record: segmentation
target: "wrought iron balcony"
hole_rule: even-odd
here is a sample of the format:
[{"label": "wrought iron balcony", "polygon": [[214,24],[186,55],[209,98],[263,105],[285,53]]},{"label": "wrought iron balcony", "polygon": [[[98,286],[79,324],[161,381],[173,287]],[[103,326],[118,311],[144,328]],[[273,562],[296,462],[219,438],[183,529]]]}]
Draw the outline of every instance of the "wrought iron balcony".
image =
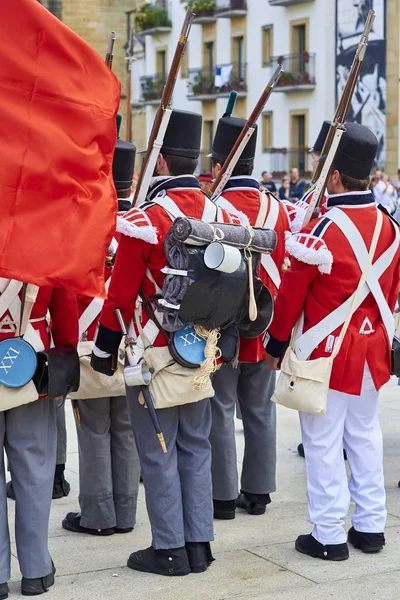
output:
[{"label": "wrought iron balcony", "polygon": [[315,77],[315,54],[304,50],[303,52],[275,57],[270,61],[274,69],[277,62],[282,63],[284,71],[275,88],[275,91],[293,92],[294,91],[310,91],[315,89],[316,82]]},{"label": "wrought iron balcony", "polygon": [[299,4],[312,1],[314,0],[269,0],[269,4],[272,6],[290,6]]},{"label": "wrought iron balcony", "polygon": [[154,104],[158,103],[161,97],[166,80],[166,75],[160,74],[159,75],[149,76],[144,76],[140,78],[141,91],[141,95],[140,102],[144,104]]},{"label": "wrought iron balcony", "polygon": [[218,97],[228,96],[231,91],[237,91],[239,96],[247,94],[246,71],[246,64],[240,65],[236,64],[230,65],[218,65],[216,69],[208,67],[189,69],[188,76],[188,95],[189,99],[203,100],[212,99]]},{"label": "wrought iron balcony", "polygon": [[247,13],[247,5],[246,0],[216,0],[216,16],[223,18],[233,18],[245,16]]},{"label": "wrought iron balcony", "polygon": [[304,148],[269,148],[264,150],[269,156],[269,163],[267,170],[272,174],[273,178],[279,180],[290,171],[291,168],[298,168],[301,177],[307,179],[312,177],[311,164],[311,160],[308,148],[302,147]]}]

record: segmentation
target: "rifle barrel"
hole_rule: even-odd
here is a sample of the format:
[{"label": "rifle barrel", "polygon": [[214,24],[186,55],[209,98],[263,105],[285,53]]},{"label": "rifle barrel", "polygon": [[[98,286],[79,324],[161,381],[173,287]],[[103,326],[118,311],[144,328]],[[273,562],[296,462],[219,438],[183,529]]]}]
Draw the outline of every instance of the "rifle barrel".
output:
[{"label": "rifle barrel", "polygon": [[113,54],[114,47],[116,36],[115,32],[110,32],[110,33],[107,50],[105,61],[106,65],[112,70]]}]

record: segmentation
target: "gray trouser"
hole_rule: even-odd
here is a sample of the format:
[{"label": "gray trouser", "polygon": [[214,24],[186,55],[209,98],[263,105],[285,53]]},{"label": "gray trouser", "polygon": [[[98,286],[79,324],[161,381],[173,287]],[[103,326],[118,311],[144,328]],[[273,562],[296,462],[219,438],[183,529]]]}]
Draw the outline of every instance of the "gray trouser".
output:
[{"label": "gray trouser", "polygon": [[[37,578],[49,574],[52,569],[51,559],[48,549],[48,528],[55,467],[56,449],[56,426],[55,403],[49,399],[43,399],[0,413],[0,444],[6,451],[11,473],[16,501],[15,514],[15,531],[17,550],[21,573],[25,578]],[[0,582],[6,582],[10,576],[10,545],[7,512],[4,459],[1,451],[0,468]]]},{"label": "gray trouser", "polygon": [[57,440],[56,465],[65,465],[66,461],[67,447],[67,434],[66,430],[65,409],[65,400],[64,399],[56,401],[56,410],[57,432]]},{"label": "gray trouser", "polygon": [[163,454],[147,409],[138,403],[139,387],[127,388],[128,406],[141,463],[143,480],[146,494],[146,503],[152,531],[153,545],[154,549],[168,549],[182,547],[187,542],[207,542],[213,540],[213,516],[211,470],[211,450],[209,440],[209,435],[211,424],[211,412],[209,400],[205,400],[192,404],[156,410],[168,449],[167,454]]},{"label": "gray trouser", "polygon": [[81,511],[81,526],[92,529],[121,528],[129,528],[135,526],[140,470],[140,466],[134,438],[131,428],[125,396],[84,400],[77,400],[82,424],[77,428],[79,451],[79,470],[80,488],[79,499]]},{"label": "gray trouser", "polygon": [[266,494],[276,491],[276,415],[275,404],[270,400],[275,388],[276,373],[270,370],[265,361],[257,363],[240,363],[237,369],[225,364],[213,377],[213,385],[216,393],[211,402],[212,412],[212,427],[211,431],[213,495],[214,499],[224,501],[236,499],[238,492],[238,476],[234,418],[236,402],[239,401],[244,431],[245,447],[241,479],[241,490],[253,494]]}]

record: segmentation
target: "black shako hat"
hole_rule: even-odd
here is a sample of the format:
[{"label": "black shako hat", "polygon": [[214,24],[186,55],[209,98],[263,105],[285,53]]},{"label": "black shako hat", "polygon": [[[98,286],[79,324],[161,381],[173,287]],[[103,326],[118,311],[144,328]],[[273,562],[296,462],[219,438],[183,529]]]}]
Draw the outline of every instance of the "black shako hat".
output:
[{"label": "black shako hat", "polygon": [[321,153],[326,139],[331,125],[331,122],[327,120],[323,122],[321,129],[315,142],[312,148],[310,148],[309,152],[312,153],[312,152]]},{"label": "black shako hat", "polygon": [[[343,134],[333,163],[335,168],[341,173],[351,178],[360,180],[369,178],[373,166],[378,147],[378,141],[376,137],[370,129],[357,123],[345,123],[346,130]],[[319,160],[323,161],[327,157],[323,157]]]},{"label": "black shako hat", "polygon": [[136,151],[136,147],[131,143],[118,139],[115,148],[112,168],[114,184],[116,190],[125,190],[130,188],[133,182],[133,177]]},{"label": "black shako hat", "polygon": [[169,155],[181,157],[185,157],[191,159],[197,159],[200,154],[202,126],[202,116],[197,113],[187,111],[173,110],[171,114],[160,153],[163,155]]},{"label": "black shako hat", "polygon": [[[222,164],[224,163],[233,147],[247,121],[241,118],[229,117],[222,117],[219,121],[213,143],[212,148],[211,157]],[[254,159],[256,151],[257,133],[257,125],[255,125],[255,130],[248,142],[237,164],[246,166],[251,164]]]}]

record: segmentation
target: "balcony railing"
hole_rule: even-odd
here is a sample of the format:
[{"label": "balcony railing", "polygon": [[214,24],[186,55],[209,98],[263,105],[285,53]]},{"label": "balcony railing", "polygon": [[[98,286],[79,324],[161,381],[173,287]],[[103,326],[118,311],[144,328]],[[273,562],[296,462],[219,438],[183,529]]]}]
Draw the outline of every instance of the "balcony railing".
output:
[{"label": "balcony railing", "polygon": [[247,5],[246,0],[216,0],[216,16],[219,17],[232,18],[244,16],[247,14]]},{"label": "balcony railing", "polygon": [[236,91],[242,95],[247,92],[246,75],[246,64],[239,65],[235,64],[232,65],[220,65],[215,69],[209,67],[189,69],[188,76],[188,94],[189,98],[204,99],[211,97],[228,95],[232,91]]},{"label": "balcony railing", "polygon": [[313,90],[316,84],[315,75],[315,54],[305,51],[295,54],[284,55],[279,57],[275,57],[270,61],[274,69],[277,62],[282,63],[284,71],[275,88],[276,91],[283,91],[287,92],[303,90]]},{"label": "balcony railing", "polygon": [[307,148],[270,148],[264,150],[269,156],[269,164],[267,169],[272,175],[274,179],[281,179],[284,175],[288,173],[291,168],[298,168],[301,178],[311,178],[312,174],[311,169],[311,158]]},{"label": "balcony railing", "polygon": [[166,76],[161,74],[161,75],[148,76],[144,76],[140,78],[141,91],[141,103],[154,103],[158,102],[161,98],[162,93],[166,80]]},{"label": "balcony railing", "polygon": [[299,4],[307,2],[309,2],[312,0],[269,0],[269,4],[272,6],[290,6]]}]

